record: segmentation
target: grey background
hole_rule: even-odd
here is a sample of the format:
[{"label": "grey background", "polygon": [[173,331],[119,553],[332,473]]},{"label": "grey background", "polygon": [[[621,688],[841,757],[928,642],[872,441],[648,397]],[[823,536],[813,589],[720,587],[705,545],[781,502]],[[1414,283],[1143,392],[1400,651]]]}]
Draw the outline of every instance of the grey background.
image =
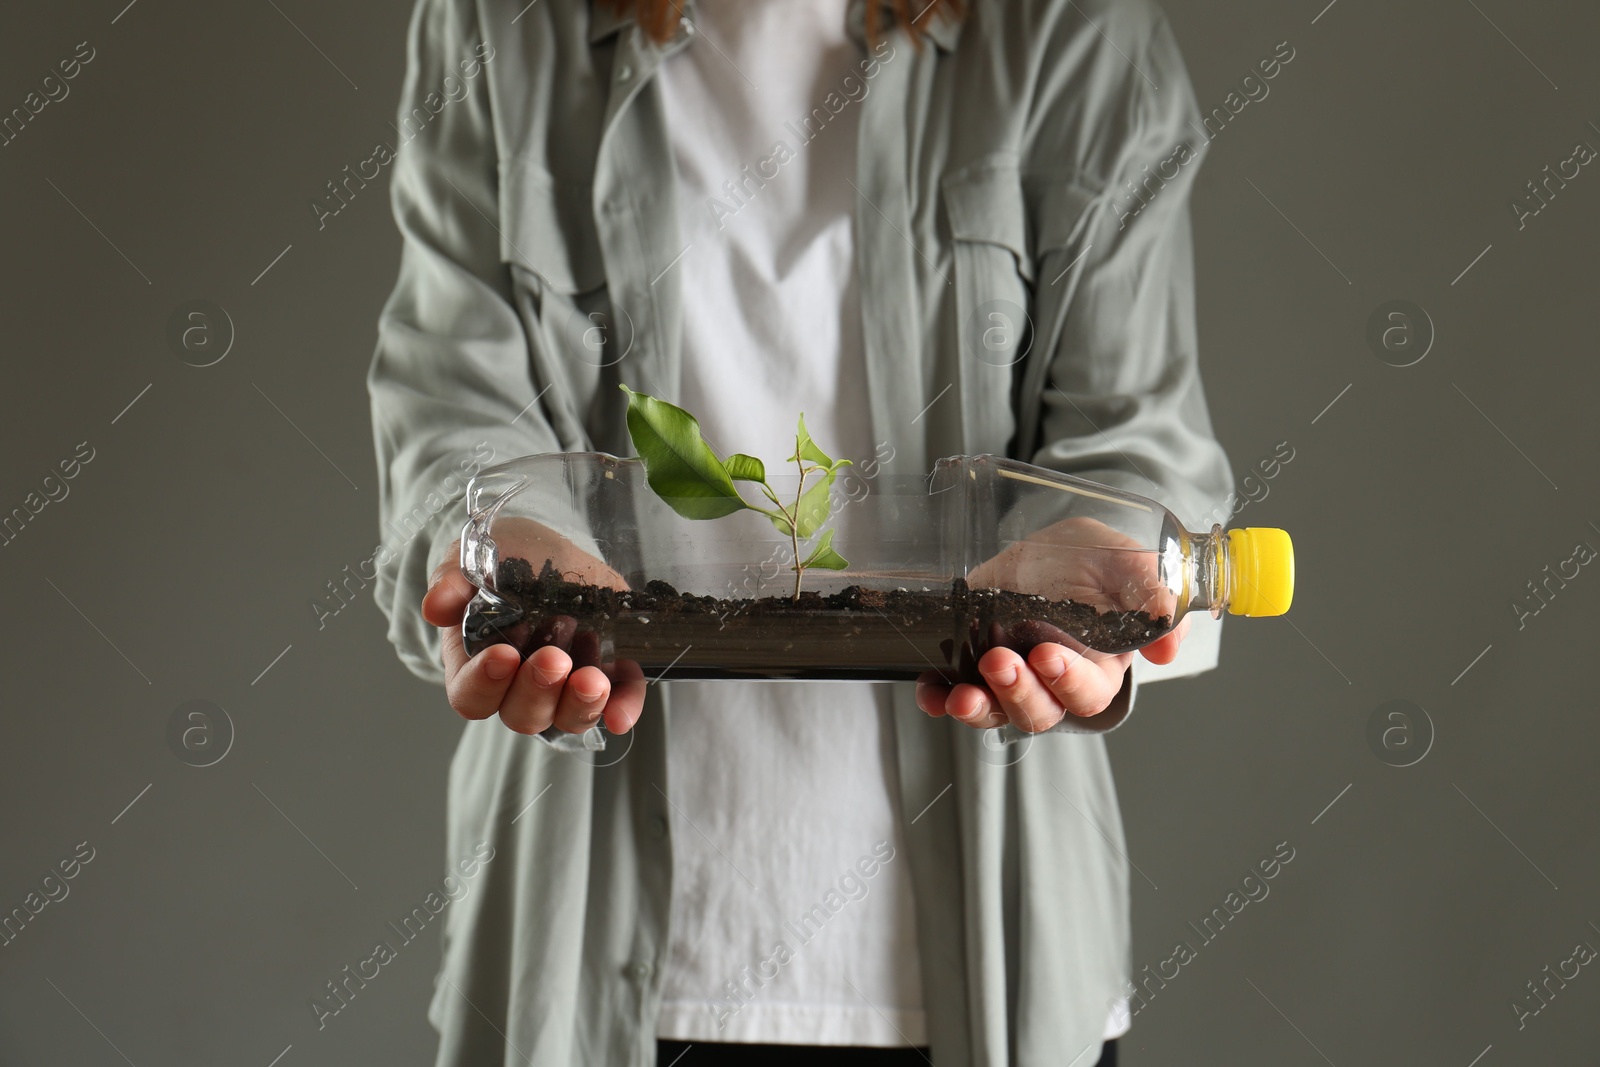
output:
[{"label": "grey background", "polygon": [[[1204,376],[1217,429],[1241,478],[1285,440],[1296,454],[1236,521],[1291,529],[1299,555],[1299,594],[1287,620],[1229,623],[1220,670],[1144,689],[1136,716],[1110,739],[1135,874],[1135,966],[1154,965],[1280,841],[1297,850],[1292,864],[1140,1012],[1125,1044],[1128,1064],[1592,1064],[1600,1047],[1600,976],[1589,966],[1520,1031],[1509,1001],[1582,940],[1600,947],[1600,831],[1592,711],[1593,617],[1600,581],[1588,567],[1520,630],[1511,603],[1582,540],[1597,547],[1593,233],[1600,218],[1600,173],[1584,171],[1520,232],[1508,201],[1581,139],[1600,146],[1594,5],[1468,0],[1168,3],[1203,108],[1213,107],[1284,39],[1298,55],[1211,145],[1194,195]],[[15,907],[82,840],[96,856],[0,956],[0,1063],[431,1063],[433,1035],[425,1019],[438,938],[417,940],[320,1033],[306,1002],[433,888],[442,874],[444,776],[460,725],[438,692],[408,676],[392,653],[369,593],[319,626],[310,602],[380,541],[364,376],[399,254],[384,174],[319,233],[307,201],[392,134],[409,4],[97,2],[12,6],[0,36],[0,110],[9,111],[85,38],[98,54],[0,157],[4,388],[0,398],[0,511],[10,511],[84,440],[96,456],[0,555],[5,711],[0,763],[0,911]],[[169,314],[191,297],[222,304],[238,334],[227,359],[202,370],[180,363],[164,339]],[[1394,298],[1421,304],[1438,332],[1427,358],[1404,369],[1382,363],[1364,341],[1369,314]],[[214,767],[189,767],[167,746],[168,717],[196,698],[225,707],[237,737]],[[1436,734],[1421,763],[1390,767],[1367,742],[1368,717],[1396,698],[1425,707]]]}]

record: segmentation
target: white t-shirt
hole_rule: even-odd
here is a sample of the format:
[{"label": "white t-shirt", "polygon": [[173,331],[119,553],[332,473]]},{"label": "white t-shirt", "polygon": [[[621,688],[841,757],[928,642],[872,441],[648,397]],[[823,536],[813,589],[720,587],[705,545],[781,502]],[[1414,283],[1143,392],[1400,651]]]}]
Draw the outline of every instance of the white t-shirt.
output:
[{"label": "white t-shirt", "polygon": [[[668,757],[674,865],[670,939],[658,1036],[677,1040],[820,1045],[901,1046],[927,1043],[909,871],[898,808],[887,685],[860,681],[756,682],[674,681]],[[676,162],[683,255],[674,266],[684,297],[682,385],[676,402],[696,415],[713,449],[757,454],[774,470],[793,452],[796,415],[826,451],[859,463],[873,455],[852,231],[861,49],[845,34],[847,0],[699,0],[695,37],[658,72]]]}]

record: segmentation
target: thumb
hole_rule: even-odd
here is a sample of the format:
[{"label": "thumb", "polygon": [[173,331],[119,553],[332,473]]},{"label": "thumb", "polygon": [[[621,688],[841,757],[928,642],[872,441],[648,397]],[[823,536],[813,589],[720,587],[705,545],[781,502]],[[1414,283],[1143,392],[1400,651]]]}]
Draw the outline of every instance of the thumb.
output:
[{"label": "thumb", "polygon": [[428,623],[439,627],[452,627],[460,624],[465,616],[466,608],[476,591],[459,568],[459,539],[448,548],[443,559],[433,572],[428,589],[421,603],[421,614]]}]

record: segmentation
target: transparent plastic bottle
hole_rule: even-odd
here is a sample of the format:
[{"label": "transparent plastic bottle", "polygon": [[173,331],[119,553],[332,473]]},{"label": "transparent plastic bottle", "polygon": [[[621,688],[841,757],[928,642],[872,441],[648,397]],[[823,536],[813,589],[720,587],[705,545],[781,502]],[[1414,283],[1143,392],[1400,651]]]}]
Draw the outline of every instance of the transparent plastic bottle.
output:
[{"label": "transparent plastic bottle", "polygon": [[[469,653],[505,641],[526,656],[542,644],[559,644],[579,665],[635,660],[650,678],[771,678],[909,680],[934,670],[950,681],[979,681],[975,662],[992,646],[1010,647],[1023,655],[1044,640],[1113,654],[1138,649],[1171,632],[1191,610],[1262,617],[1287,612],[1293,593],[1293,550],[1287,532],[1265,528],[1186,530],[1168,508],[1139,494],[993,455],[945,457],[927,477],[862,473],[845,467],[832,487],[826,527],[848,566],[840,570],[805,569],[796,577],[792,540],[754,511],[707,520],[686,520],[648,486],[642,461],[597,453],[558,453],[517,459],[478,473],[469,487],[460,565],[477,590],[462,628]],[[770,480],[780,500],[800,488],[793,475]]]}]

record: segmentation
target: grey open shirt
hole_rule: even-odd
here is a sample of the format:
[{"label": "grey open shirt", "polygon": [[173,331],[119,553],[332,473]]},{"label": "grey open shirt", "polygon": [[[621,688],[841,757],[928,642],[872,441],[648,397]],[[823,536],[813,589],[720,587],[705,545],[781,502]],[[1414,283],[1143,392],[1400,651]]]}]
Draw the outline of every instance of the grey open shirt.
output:
[{"label": "grey open shirt", "polygon": [[[920,50],[897,31],[864,58],[877,62],[840,95],[860,111],[855,232],[873,439],[893,446],[888,472],[924,474],[939,456],[995,452],[1142,492],[1168,504],[1190,528],[1209,529],[1232,483],[1226,456],[1213,436],[1197,367],[1188,195],[1198,163],[1168,164],[1179,142],[1200,146],[1194,95],[1165,17],[1145,0],[975,0],[964,24],[935,23]],[[375,583],[393,644],[414,674],[442,683],[439,634],[417,612],[427,580],[465,519],[459,498],[439,507],[459,462],[487,442],[498,461],[536,452],[598,450],[630,455],[618,382],[667,399],[678,395],[680,302],[673,161],[654,72],[694,37],[692,2],[677,40],[657,49],[623,19],[578,0],[418,0],[400,116],[410,140],[394,162],[391,199],[404,244],[397,284],[383,311],[369,378],[384,521],[418,531]],[[1100,1040],[1110,1001],[1124,992],[1130,966],[1128,866],[1103,733],[1125,720],[1140,684],[1215,666],[1221,625],[1199,615],[1176,663],[1159,668],[1140,657],[1108,711],[1005,746],[915,708],[911,684],[895,685],[891,748],[912,876],[929,1041],[938,1067],[1061,1066]],[[467,724],[449,774],[449,862],[486,840],[497,850],[467,895],[446,912],[443,968],[428,1015],[441,1034],[438,1064],[651,1065],[672,877],[665,774],[672,684],[652,684],[640,724],[602,754],[572,754],[488,720]],[[979,358],[964,334],[994,300],[1025,308],[1032,327],[1026,355],[1009,367]],[[581,343],[594,312],[610,317],[604,359]],[[468,78],[461,64],[482,43],[487,61]],[[865,3],[856,0],[850,18],[859,41]]]}]

